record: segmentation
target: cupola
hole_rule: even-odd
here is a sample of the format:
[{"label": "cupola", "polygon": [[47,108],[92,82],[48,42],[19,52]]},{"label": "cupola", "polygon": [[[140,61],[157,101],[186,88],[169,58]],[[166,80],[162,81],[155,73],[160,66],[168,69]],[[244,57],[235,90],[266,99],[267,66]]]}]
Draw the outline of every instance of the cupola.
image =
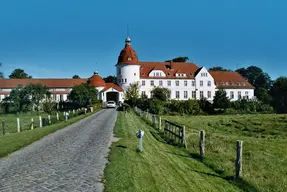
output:
[{"label": "cupola", "polygon": [[94,75],[89,78],[88,83],[90,85],[97,87],[103,87],[105,86],[105,82],[100,76],[97,72],[94,72]]},{"label": "cupola", "polygon": [[118,64],[121,63],[127,64],[131,63],[129,64],[134,64],[138,63],[138,58],[136,54],[136,53],[131,46],[131,40],[128,36],[125,41],[125,48],[121,51],[119,56],[118,59]]}]

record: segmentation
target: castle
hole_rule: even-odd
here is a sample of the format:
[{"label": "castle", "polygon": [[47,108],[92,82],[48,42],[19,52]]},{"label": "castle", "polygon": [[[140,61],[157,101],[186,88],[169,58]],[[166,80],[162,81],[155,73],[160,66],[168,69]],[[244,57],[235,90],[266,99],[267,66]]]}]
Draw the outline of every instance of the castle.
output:
[{"label": "castle", "polygon": [[224,89],[231,101],[238,100],[242,98],[250,99],[254,99],[254,87],[237,72],[221,71],[209,71],[204,67],[198,67],[195,63],[173,62],[145,62],[139,61],[136,53],[131,44],[131,39],[128,37],[125,41],[125,47],[120,53],[116,67],[118,85],[126,90],[131,83],[140,82],[140,94],[144,94],[148,97],[152,97],[151,92],[154,87],[163,87],[168,88],[171,92],[171,99],[184,100],[205,98],[212,102],[216,91],[220,88]]},{"label": "castle", "polygon": [[171,92],[171,99],[183,100],[192,99],[198,99],[205,98],[212,102],[216,90],[220,88],[224,89],[231,101],[238,100],[242,98],[250,99],[254,99],[254,87],[237,72],[219,71],[209,71],[204,67],[198,67],[195,63],[172,62],[145,62],[139,61],[136,53],[131,44],[131,40],[128,36],[125,41],[125,47],[120,53],[116,67],[117,84],[111,83],[107,83],[102,79],[98,73],[94,73],[90,78],[74,79],[0,79],[0,101],[9,95],[11,90],[18,87],[18,85],[27,85],[31,83],[37,84],[38,83],[42,84],[48,87],[52,94],[52,98],[56,101],[65,101],[73,86],[85,83],[95,86],[98,91],[98,98],[104,102],[111,100],[118,102],[124,102],[124,91],[128,88],[131,83],[138,82],[140,83],[140,94],[144,94],[148,97],[152,97],[151,92],[154,87],[163,87],[168,88]]}]

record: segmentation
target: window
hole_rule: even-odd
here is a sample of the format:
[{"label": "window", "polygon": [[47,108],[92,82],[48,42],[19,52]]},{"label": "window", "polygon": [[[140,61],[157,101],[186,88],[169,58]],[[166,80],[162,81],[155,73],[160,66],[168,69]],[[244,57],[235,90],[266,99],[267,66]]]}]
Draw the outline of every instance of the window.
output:
[{"label": "window", "polygon": [[127,81],[127,79],[125,79],[125,84]]},{"label": "window", "polygon": [[179,81],[177,81],[175,82],[176,86],[179,86]]},{"label": "window", "polygon": [[184,98],[188,98],[188,92],[186,91],[184,91]]},{"label": "window", "polygon": [[207,77],[207,73],[201,73],[202,78],[203,77]]},{"label": "window", "polygon": [[211,81],[208,81],[208,86],[211,86]]},{"label": "window", "polygon": [[203,81],[200,81],[200,86],[203,86]]},{"label": "window", "polygon": [[190,76],[192,76],[192,73],[190,73]]},{"label": "window", "polygon": [[245,91],[245,95],[248,95],[248,91]]},{"label": "window", "polygon": [[134,76],[136,76],[136,73],[134,73]]},{"label": "window", "polygon": [[142,91],[141,95],[144,96],[146,96],[146,92],[144,91]]},{"label": "window", "polygon": [[246,85],[243,81],[242,84],[244,87]]},{"label": "window", "polygon": [[146,74],[142,73],[142,77],[143,76]]},{"label": "window", "polygon": [[196,92],[194,91],[192,91],[192,98],[196,98]]},{"label": "window", "polygon": [[192,81],[192,86],[195,86],[195,81]]},{"label": "window", "polygon": [[218,84],[219,83],[215,82],[215,85],[218,86]]},{"label": "window", "polygon": [[171,81],[167,81],[168,86],[171,86]]},{"label": "window", "polygon": [[230,91],[230,98],[233,99],[234,99],[234,92],[232,91]]},{"label": "window", "polygon": [[176,98],[180,98],[180,92],[178,91],[176,91]]},{"label": "window", "polygon": [[228,87],[229,83],[228,82],[225,83]]},{"label": "window", "polygon": [[63,101],[63,95],[60,95],[60,101]]},{"label": "window", "polygon": [[200,99],[203,99],[203,91],[200,91]]},{"label": "window", "polygon": [[162,80],[159,81],[159,86],[162,86]]},{"label": "window", "polygon": [[171,73],[168,73],[168,77],[170,74]]},{"label": "window", "polygon": [[151,80],[150,85],[153,86],[154,86],[154,82],[155,81]]},{"label": "window", "polygon": [[184,81],[184,86],[187,86],[187,81]]},{"label": "window", "polygon": [[207,93],[207,97],[210,98],[211,98],[211,91],[208,91]]},{"label": "window", "polygon": [[238,91],[238,99],[239,99],[243,98],[241,96],[241,91]]},{"label": "window", "polygon": [[156,76],[160,76],[159,73],[156,73]]},{"label": "window", "polygon": [[222,86],[226,85],[224,84],[226,83],[222,82]]},{"label": "window", "polygon": [[142,81],[142,86],[145,86],[145,81]]}]

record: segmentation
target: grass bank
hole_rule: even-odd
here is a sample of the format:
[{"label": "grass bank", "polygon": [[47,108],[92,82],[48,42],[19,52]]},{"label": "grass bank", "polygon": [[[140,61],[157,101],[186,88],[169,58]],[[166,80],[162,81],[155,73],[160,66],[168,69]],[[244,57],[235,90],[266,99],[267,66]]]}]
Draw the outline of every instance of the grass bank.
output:
[{"label": "grass bank", "polygon": [[[42,138],[47,135],[74,123],[80,120],[93,114],[94,113],[89,113],[85,114],[82,114],[82,115],[70,118],[67,122],[63,121],[56,124],[54,124],[47,126],[31,130],[27,130],[22,132],[16,133],[11,133],[4,136],[0,135],[0,158],[9,155],[9,154],[22,148]],[[99,111],[101,109],[96,109],[95,112]]]},{"label": "grass bank", "polygon": [[[157,131],[150,127],[142,120],[132,112],[126,114],[122,112],[119,112],[115,128],[116,137],[120,138],[120,140],[112,144],[109,159],[110,162],[105,169],[105,176],[103,180],[105,184],[105,191],[113,192],[126,191],[136,192],[141,191],[162,191],[166,192],[171,191],[178,191],[182,192],[187,191],[221,191],[241,191],[239,188],[222,178],[213,170],[197,160],[190,157],[189,152],[183,149],[168,145],[160,138]],[[135,135],[136,131],[140,129],[145,131],[143,142],[143,152],[141,153],[137,152],[138,140]]]},{"label": "grass bank", "polygon": [[[204,163],[211,167],[223,177],[233,176],[235,172],[234,162],[235,158],[235,148],[236,140],[243,140],[243,177],[244,181],[254,187],[256,191],[280,192],[287,191],[287,115],[271,115],[266,114],[262,115],[237,115],[215,116],[166,116],[162,118],[187,126],[186,127],[187,143],[188,149],[195,158],[199,152],[199,134],[195,132],[201,130],[206,130],[206,156]],[[244,183],[241,185],[244,187]]]}]

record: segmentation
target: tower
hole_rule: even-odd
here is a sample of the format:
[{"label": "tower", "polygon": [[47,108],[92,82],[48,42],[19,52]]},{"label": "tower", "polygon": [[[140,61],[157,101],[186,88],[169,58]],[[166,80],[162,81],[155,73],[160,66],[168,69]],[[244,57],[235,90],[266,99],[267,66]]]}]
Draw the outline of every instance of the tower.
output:
[{"label": "tower", "polygon": [[140,80],[140,66],[138,62],[138,58],[135,51],[134,50],[131,45],[131,40],[128,36],[125,40],[125,46],[118,57],[118,61],[116,65],[116,67],[117,81],[120,87],[122,87],[125,91],[129,86],[130,84]]}]

